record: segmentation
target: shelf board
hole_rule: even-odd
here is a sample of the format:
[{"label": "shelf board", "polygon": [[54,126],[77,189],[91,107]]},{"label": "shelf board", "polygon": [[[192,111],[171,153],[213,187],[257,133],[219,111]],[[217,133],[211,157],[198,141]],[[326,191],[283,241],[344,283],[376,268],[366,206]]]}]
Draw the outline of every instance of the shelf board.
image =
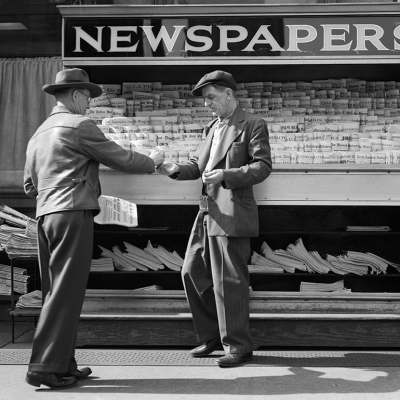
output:
[{"label": "shelf board", "polygon": [[[292,273],[286,272],[279,273],[263,272],[250,272],[250,275],[274,276],[295,277],[336,277],[339,279],[344,279],[345,277],[374,278],[400,278],[400,273],[396,274],[370,274],[360,275],[349,273],[351,274],[341,275],[332,273],[324,274],[301,272],[296,272]],[[166,271],[162,270],[163,271],[123,271],[115,270],[113,271],[91,271],[90,274],[94,274],[98,275],[105,274],[130,274],[159,275],[166,274],[168,275],[173,274],[180,275],[180,271],[174,271],[170,270]]]},{"label": "shelf board", "polygon": [[275,234],[273,235],[282,234],[288,234],[309,235],[313,234],[320,235],[325,235],[323,234],[332,235],[399,235],[400,233],[399,231],[336,231],[302,230],[291,230],[285,231],[261,231],[259,235],[264,235]]}]

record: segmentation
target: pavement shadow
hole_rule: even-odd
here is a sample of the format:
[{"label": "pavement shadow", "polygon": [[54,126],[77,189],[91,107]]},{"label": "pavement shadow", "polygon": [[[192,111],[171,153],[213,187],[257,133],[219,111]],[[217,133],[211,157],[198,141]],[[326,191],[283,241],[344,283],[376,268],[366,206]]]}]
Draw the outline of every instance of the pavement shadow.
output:
[{"label": "pavement shadow", "polygon": [[[104,379],[95,376],[89,379],[78,383],[76,387],[67,391],[71,393],[104,394],[108,393],[181,395],[190,394],[215,395],[263,395],[342,394],[361,393],[370,394],[397,393],[400,388],[400,365],[396,368],[384,366],[345,367],[329,366],[325,366],[281,366],[277,365],[267,368],[261,365],[255,365],[251,368],[240,367],[227,370],[215,367],[215,372],[207,367],[209,378],[197,377],[190,378],[192,368],[196,368],[199,376],[204,376],[203,367],[183,367],[186,371],[176,377],[165,378],[167,366],[146,367],[151,373],[152,377],[144,379]],[[400,359],[398,355],[385,354],[385,360],[380,358],[380,362],[395,363]],[[354,357],[359,353],[353,353],[345,356]],[[288,360],[281,360],[282,365]],[[379,364],[379,359],[373,359]],[[46,391],[39,388],[37,391]]]},{"label": "pavement shadow", "polygon": [[246,395],[329,394],[364,393],[372,394],[393,393],[398,392],[400,386],[398,373],[392,375],[390,371],[380,370],[385,375],[376,377],[368,381],[353,381],[342,378],[329,378],[325,372],[294,367],[288,370],[293,374],[282,376],[257,376],[228,379],[161,379],[100,379],[79,383],[77,387],[68,390],[69,393],[83,393],[104,394],[108,393],[135,394],[153,394],[174,395],[189,394],[216,395]]}]

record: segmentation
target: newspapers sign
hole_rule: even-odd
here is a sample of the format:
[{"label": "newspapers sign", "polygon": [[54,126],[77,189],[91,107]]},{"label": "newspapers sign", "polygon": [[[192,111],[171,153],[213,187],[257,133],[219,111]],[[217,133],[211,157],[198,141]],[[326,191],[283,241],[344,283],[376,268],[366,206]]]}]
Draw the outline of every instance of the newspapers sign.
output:
[{"label": "newspapers sign", "polygon": [[254,17],[232,17],[142,18],[90,18],[68,17],[64,19],[63,59],[97,59],[156,58],[255,57],[335,57],[396,56],[400,55],[400,19],[396,16],[319,16],[280,17],[267,15]]}]

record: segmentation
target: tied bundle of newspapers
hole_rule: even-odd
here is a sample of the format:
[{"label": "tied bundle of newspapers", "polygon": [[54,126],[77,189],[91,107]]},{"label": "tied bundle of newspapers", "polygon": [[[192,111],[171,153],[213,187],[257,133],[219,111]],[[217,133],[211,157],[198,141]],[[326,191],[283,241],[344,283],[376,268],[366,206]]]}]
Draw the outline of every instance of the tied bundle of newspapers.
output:
[{"label": "tied bundle of newspapers", "polygon": [[388,266],[391,265],[400,272],[400,265],[387,260],[370,252],[365,253],[353,251],[347,251],[343,254],[336,256],[327,254],[323,257],[316,251],[308,251],[305,247],[301,238],[298,238],[294,244],[289,244],[286,250],[279,249],[274,251],[264,242],[261,247],[261,254],[253,252],[251,259],[251,265],[248,266],[249,272],[266,273],[282,273],[287,272],[292,273],[296,270],[312,273],[326,274],[330,272],[342,275],[353,273],[358,275],[386,273]]},{"label": "tied bundle of newspapers", "polygon": [[37,256],[37,222],[33,219],[5,205],[0,205],[0,249],[6,251],[10,259],[18,257],[33,257]]},{"label": "tied bundle of newspapers", "polygon": [[145,249],[141,249],[127,242],[123,242],[125,247],[117,246],[113,246],[112,251],[100,246],[99,247],[102,251],[101,256],[104,257],[111,258],[113,261],[116,269],[122,271],[146,271],[151,270],[155,271],[164,269],[166,267],[171,270],[180,271],[183,265],[183,260],[176,251],[171,252],[162,246],[158,245],[153,245],[149,240]]}]

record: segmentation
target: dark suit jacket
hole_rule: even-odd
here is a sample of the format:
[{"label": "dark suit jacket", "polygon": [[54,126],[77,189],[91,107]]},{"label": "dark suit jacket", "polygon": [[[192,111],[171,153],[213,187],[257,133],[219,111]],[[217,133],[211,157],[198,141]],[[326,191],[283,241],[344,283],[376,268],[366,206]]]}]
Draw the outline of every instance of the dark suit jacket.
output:
[{"label": "dark suit jacket", "polygon": [[[255,237],[259,235],[259,226],[257,205],[253,193],[253,186],[265,180],[270,174],[272,170],[271,155],[266,121],[237,107],[229,121],[227,128],[221,139],[211,166],[211,170],[218,169],[224,170],[224,181],[219,184],[207,184],[206,190],[209,196],[208,235],[215,236]],[[205,170],[209,158],[215,121],[205,128],[206,139],[189,162],[179,163],[180,169],[178,180],[198,179]]]},{"label": "dark suit jacket", "polygon": [[126,173],[150,173],[154,172],[155,165],[152,159],[142,154],[125,150],[117,144],[107,139],[101,131],[92,120],[85,116],[74,114],[65,107],[56,106],[48,118],[37,130],[28,143],[24,177],[24,189],[28,196],[37,198],[37,217],[49,213],[72,210],[95,210],[96,214],[100,210],[98,199],[100,193],[99,170],[99,163]]}]

